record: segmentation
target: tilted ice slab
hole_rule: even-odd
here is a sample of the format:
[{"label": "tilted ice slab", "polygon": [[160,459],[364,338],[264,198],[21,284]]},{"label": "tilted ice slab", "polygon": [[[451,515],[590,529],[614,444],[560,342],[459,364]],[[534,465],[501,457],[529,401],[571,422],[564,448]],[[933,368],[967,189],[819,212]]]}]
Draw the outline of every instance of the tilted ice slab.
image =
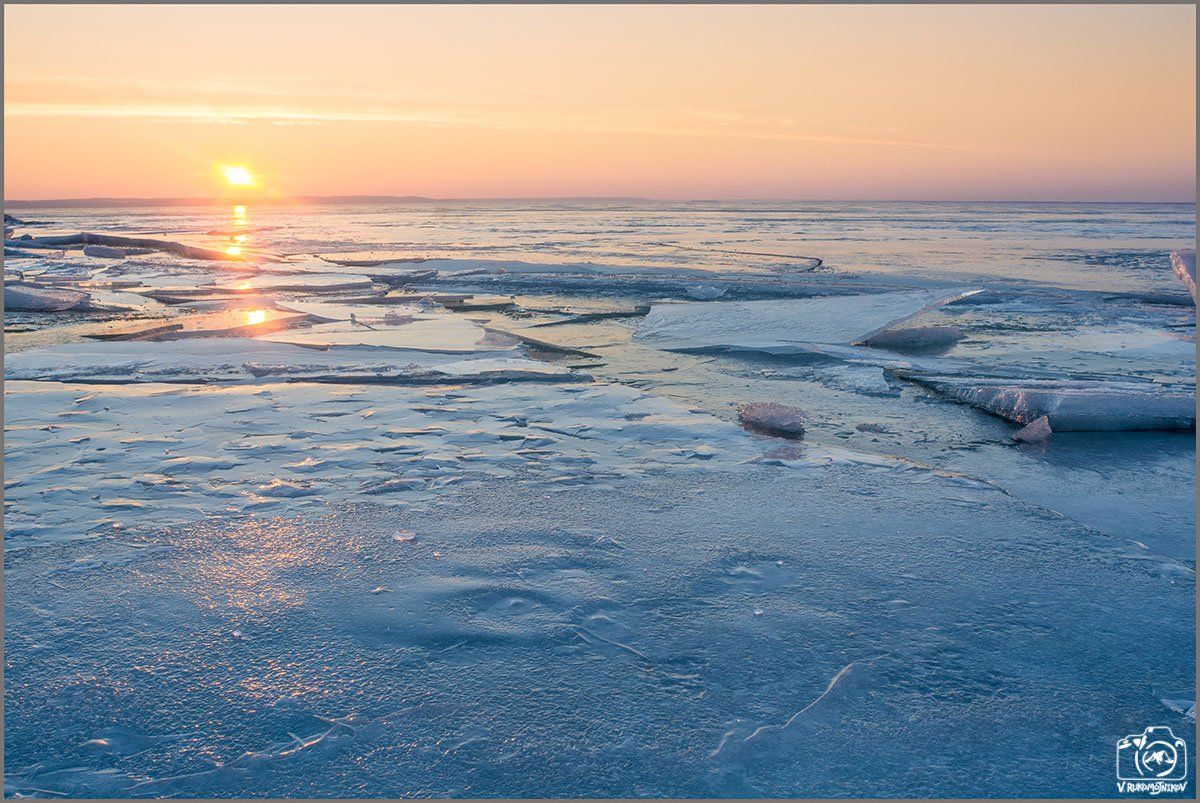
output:
[{"label": "tilted ice slab", "polygon": [[1195,425],[1195,388],[1189,385],[1126,381],[1089,381],[1062,379],[1024,379],[934,375],[902,370],[892,370],[895,375],[919,383],[944,395],[1024,426],[1045,415],[1054,431],[1105,431],[1175,429],[1193,429]]},{"label": "tilted ice slab", "polygon": [[848,345],[862,342],[923,312],[961,299],[980,291],[939,289],[788,300],[662,304],[654,305],[637,330],[635,340],[664,349],[682,351],[716,349],[756,351],[780,354],[807,351],[810,344]]},{"label": "tilted ice slab", "polygon": [[1194,249],[1174,251],[1171,254],[1172,269],[1183,285],[1187,288],[1195,302],[1197,297],[1196,274],[1196,253]]},{"label": "tilted ice slab", "polygon": [[259,379],[285,381],[308,379],[324,381],[405,383],[452,377],[460,381],[532,380],[563,381],[588,378],[559,366],[517,357],[518,352],[498,351],[439,353],[418,350],[345,348],[327,351],[251,338],[225,338],[160,342],[127,341],[69,343],[7,355],[5,369],[5,380],[36,380],[128,383],[133,382],[244,382]]},{"label": "tilted ice slab", "polygon": [[19,282],[6,281],[4,287],[4,308],[10,310],[51,312],[76,308],[89,298],[88,293],[72,289],[42,286]]}]

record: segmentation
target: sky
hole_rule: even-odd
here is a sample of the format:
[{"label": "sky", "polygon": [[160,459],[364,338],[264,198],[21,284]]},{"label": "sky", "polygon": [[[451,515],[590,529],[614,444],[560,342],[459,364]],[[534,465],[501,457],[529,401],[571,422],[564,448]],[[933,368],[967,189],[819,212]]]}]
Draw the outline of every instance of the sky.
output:
[{"label": "sky", "polygon": [[378,194],[442,197],[633,196],[668,199],[1083,200],[1196,201],[1195,10],[1193,6],[626,6],[6,5],[4,9],[6,199],[218,196],[229,191],[221,166],[245,167],[262,196]]}]

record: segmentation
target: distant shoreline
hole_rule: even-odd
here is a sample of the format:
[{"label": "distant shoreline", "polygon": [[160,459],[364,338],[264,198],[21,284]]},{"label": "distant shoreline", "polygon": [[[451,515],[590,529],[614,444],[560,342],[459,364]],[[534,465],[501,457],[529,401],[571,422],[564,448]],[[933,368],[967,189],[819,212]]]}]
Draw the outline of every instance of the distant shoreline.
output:
[{"label": "distant shoreline", "polygon": [[1021,204],[1066,205],[1195,205],[1196,201],[1151,201],[1139,200],[1117,201],[1061,200],[972,200],[950,199],[945,200],[863,199],[830,200],[812,199],[655,199],[632,196],[503,197],[475,198],[438,198],[419,196],[360,195],[298,196],[287,198],[220,198],[178,197],[126,198],[108,197],[4,200],[4,209],[60,209],[226,206],[233,204],[264,206],[366,205],[457,203],[584,203],[607,202],[650,204],[661,203],[812,203],[932,204],[981,204],[998,205]]}]

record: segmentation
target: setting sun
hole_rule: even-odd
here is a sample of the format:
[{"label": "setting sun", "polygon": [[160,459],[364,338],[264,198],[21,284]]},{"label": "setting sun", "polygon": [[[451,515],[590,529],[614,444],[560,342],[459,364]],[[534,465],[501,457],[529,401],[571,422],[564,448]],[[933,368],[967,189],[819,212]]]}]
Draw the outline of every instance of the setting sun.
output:
[{"label": "setting sun", "polygon": [[255,182],[254,177],[247,168],[240,166],[233,166],[223,165],[220,169],[226,180],[231,186],[252,186]]}]

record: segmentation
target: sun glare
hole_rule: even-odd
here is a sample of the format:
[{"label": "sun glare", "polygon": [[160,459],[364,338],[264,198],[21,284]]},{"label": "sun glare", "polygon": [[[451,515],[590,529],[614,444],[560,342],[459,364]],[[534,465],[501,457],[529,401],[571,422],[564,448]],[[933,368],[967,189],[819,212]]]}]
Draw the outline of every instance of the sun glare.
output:
[{"label": "sun glare", "polygon": [[240,166],[233,166],[223,165],[220,170],[228,183],[233,186],[252,186],[255,182],[254,177],[247,168]]}]

